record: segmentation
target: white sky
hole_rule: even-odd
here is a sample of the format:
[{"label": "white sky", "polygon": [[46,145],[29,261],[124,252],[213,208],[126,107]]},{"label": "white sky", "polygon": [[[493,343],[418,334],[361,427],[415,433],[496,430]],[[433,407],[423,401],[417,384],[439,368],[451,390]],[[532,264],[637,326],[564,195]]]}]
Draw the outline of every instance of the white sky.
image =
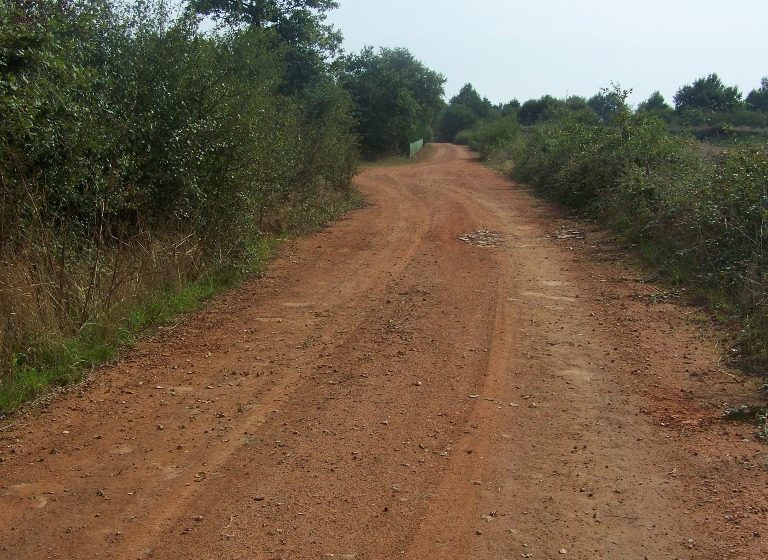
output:
[{"label": "white sky", "polygon": [[591,96],[614,81],[635,91],[631,99],[635,104],[659,89],[670,104],[677,88],[715,71],[727,85],[738,85],[744,95],[760,85],[760,79],[768,74],[768,0],[643,0],[639,2],[622,2],[618,0],[339,0],[341,7],[331,13],[328,20],[343,32],[345,51],[359,51],[364,45],[408,48],[422,63],[447,77],[446,92],[448,99],[468,82],[493,102],[504,102],[517,97],[520,102],[546,94]]}]

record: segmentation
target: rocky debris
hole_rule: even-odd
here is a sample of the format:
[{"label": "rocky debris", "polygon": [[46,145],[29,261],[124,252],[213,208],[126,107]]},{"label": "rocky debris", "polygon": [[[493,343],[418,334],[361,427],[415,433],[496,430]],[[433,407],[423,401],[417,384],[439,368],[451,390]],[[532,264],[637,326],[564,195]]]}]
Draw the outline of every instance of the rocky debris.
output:
[{"label": "rocky debris", "polygon": [[563,229],[556,234],[557,239],[563,240],[574,239],[585,239],[585,235],[583,232],[575,230],[569,230]]},{"label": "rocky debris", "polygon": [[500,233],[481,229],[474,232],[459,236],[459,240],[463,241],[470,244],[482,247],[497,247],[503,243],[503,235]]}]

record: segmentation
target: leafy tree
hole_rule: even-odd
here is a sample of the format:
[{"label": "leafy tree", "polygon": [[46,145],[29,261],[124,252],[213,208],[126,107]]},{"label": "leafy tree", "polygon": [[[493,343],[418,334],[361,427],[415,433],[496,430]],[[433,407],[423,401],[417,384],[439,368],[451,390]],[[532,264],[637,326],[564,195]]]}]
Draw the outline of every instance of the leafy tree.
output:
[{"label": "leafy tree", "polygon": [[459,93],[450,100],[450,105],[463,105],[472,111],[478,117],[486,117],[493,107],[492,103],[486,98],[482,98],[472,85],[468,83],[462,87]]},{"label": "leafy tree", "polygon": [[599,120],[599,118],[594,110],[590,107],[587,99],[581,96],[568,96],[564,102],[564,108],[568,111],[558,110],[562,115],[567,117],[572,120],[586,124],[596,124]]},{"label": "leafy tree", "polygon": [[505,117],[513,114],[517,114],[521,106],[521,104],[517,99],[513,99],[506,103],[500,105],[501,115]]},{"label": "leafy tree", "polygon": [[630,92],[629,90],[622,90],[619,85],[614,84],[611,88],[602,88],[599,93],[590,98],[587,102],[588,106],[596,113],[600,121],[604,123],[610,123],[623,111],[627,111],[626,99]]},{"label": "leafy tree", "polygon": [[495,155],[506,153],[512,148],[519,137],[520,127],[515,114],[511,114],[505,117],[498,115],[488,118],[479,120],[472,128],[463,131],[456,136],[455,143],[466,144],[472,149],[478,152],[483,159],[487,159]]},{"label": "leafy tree", "polygon": [[438,114],[445,107],[442,98],[445,79],[442,75],[426,67],[407,50],[382,48],[376,53],[372,47],[367,47],[360,53],[344,57],[341,62],[343,70],[340,79],[341,83],[351,96],[356,106],[357,128],[363,151],[369,157],[405,151],[409,143],[421,138],[429,139]]},{"label": "leafy tree", "polygon": [[768,112],[768,76],[761,79],[761,87],[757,89],[750,91],[746,99],[746,102],[749,108],[755,110],[763,112]]},{"label": "leafy tree", "polygon": [[550,95],[546,95],[538,99],[532,99],[523,103],[518,112],[518,119],[521,124],[528,126],[555,118],[565,106],[564,102],[555,98]]},{"label": "leafy tree", "polygon": [[579,96],[570,96],[565,99],[565,106],[569,109],[573,111],[580,111],[590,109],[587,99],[583,97]]},{"label": "leafy tree", "polygon": [[337,53],[342,41],[341,34],[331,25],[325,23],[329,11],[338,7],[338,3],[333,0],[192,0],[191,7],[196,13],[208,16],[235,28],[244,26],[252,28],[268,29],[276,34],[280,42],[291,47],[283,50],[286,69],[283,91],[289,94],[302,90],[323,74],[327,58]]},{"label": "leafy tree", "polygon": [[673,116],[673,108],[668,104],[663,96],[659,91],[655,91],[644,101],[638,104],[637,112],[655,116],[667,121],[671,120]]},{"label": "leafy tree", "polygon": [[713,112],[729,112],[737,108],[741,103],[741,94],[737,87],[729,87],[723,84],[718,75],[713,73],[679,89],[674,98],[675,107],[677,111],[684,111],[690,109],[698,109]]},{"label": "leafy tree", "polygon": [[456,96],[451,98],[448,107],[443,115],[439,126],[441,139],[448,141],[453,141],[457,134],[464,130],[472,128],[480,119],[490,117],[494,109],[498,111],[488,99],[481,97],[472,84],[466,83]]},{"label": "leafy tree", "polygon": [[659,91],[656,91],[651,94],[649,98],[638,105],[638,111],[642,112],[671,110],[671,106],[668,105],[664,97]]},{"label": "leafy tree", "polygon": [[442,116],[439,127],[439,135],[441,140],[446,141],[453,141],[457,134],[464,130],[471,128],[478,121],[478,116],[470,108],[463,104],[452,104],[447,107]]},{"label": "leafy tree", "polygon": [[224,21],[231,25],[238,25],[243,24],[258,27],[278,27],[288,22],[297,15],[313,18],[317,21],[323,21],[327,12],[338,7],[338,3],[334,0],[192,0],[191,5],[192,9],[198,13]]}]

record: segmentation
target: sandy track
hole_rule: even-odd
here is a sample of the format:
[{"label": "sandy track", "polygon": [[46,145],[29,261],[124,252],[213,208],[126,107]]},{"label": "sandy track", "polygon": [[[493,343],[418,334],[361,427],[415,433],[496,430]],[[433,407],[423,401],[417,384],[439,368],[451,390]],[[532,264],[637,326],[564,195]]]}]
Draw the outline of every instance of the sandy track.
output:
[{"label": "sandy track", "polygon": [[438,144],[421,164],[367,169],[358,180],[371,205],[324,231],[289,245],[265,276],[231,292],[99,373],[97,380],[2,434],[0,457],[0,557],[12,559],[160,558],[288,559],[723,558],[758,559],[768,555],[768,448],[752,439],[749,427],[719,421],[723,407],[755,399],[755,386],[722,367],[712,334],[695,322],[697,313],[668,302],[596,227],[575,222],[475,162],[462,148]]}]

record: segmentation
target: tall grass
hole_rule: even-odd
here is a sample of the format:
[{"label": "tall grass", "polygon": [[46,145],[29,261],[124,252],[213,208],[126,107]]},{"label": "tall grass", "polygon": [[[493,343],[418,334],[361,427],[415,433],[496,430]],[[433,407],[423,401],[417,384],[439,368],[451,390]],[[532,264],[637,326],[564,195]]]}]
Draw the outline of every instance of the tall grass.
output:
[{"label": "tall grass", "polygon": [[[209,265],[195,259],[195,244],[189,237],[176,243],[157,243],[139,250],[129,246],[126,251],[138,251],[142,254],[111,255],[109,262],[102,256],[101,273],[111,281],[108,288],[92,296],[94,317],[74,329],[57,327],[55,297],[43,297],[28,280],[34,265],[22,258],[13,272],[4,268],[0,274],[0,285],[7,286],[10,276],[17,274],[16,289],[0,290],[0,310],[6,318],[6,325],[0,334],[11,339],[3,339],[5,372],[0,379],[0,419],[54,387],[62,387],[81,380],[89,369],[113,358],[123,349],[131,346],[157,328],[174,320],[181,314],[196,310],[209,299],[263,268],[282,240],[314,230],[347,212],[362,205],[362,199],[355,191],[348,194],[329,194],[303,203],[284,207],[279,220],[280,233],[262,235],[247,241],[246,255],[227,266]],[[80,280],[88,291],[100,283],[90,275],[92,270],[82,266]],[[47,302],[45,315],[37,306],[39,302]],[[67,274],[76,276],[78,272],[68,269]]]}]

